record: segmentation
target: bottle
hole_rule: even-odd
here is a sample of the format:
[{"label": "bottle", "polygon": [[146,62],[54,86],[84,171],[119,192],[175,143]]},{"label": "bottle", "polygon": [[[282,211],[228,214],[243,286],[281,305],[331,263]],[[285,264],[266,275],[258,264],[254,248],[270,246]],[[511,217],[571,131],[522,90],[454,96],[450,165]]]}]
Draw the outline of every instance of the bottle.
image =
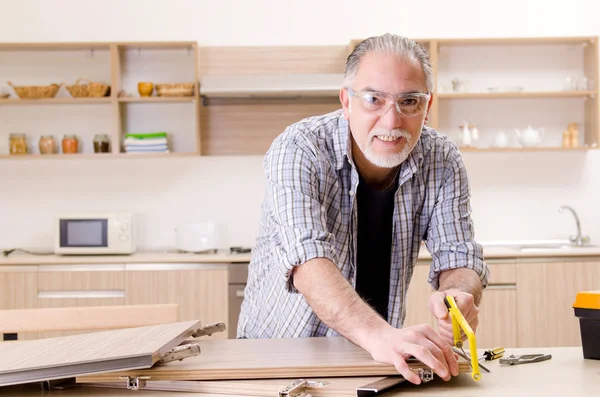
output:
[{"label": "bottle", "polygon": [[15,133],[9,135],[10,149],[10,155],[21,154],[27,154],[28,152],[26,138],[25,134]]},{"label": "bottle", "polygon": [[570,124],[569,126],[563,133],[563,142],[562,144],[563,148],[570,148],[571,146],[571,131]]},{"label": "bottle", "polygon": [[575,148],[579,147],[579,132],[577,128],[577,124],[575,123],[571,123],[570,125],[569,123],[570,137],[570,146],[571,148]]},{"label": "bottle", "polygon": [[94,137],[93,144],[95,153],[108,153],[109,151],[109,146],[110,142],[108,136],[105,134],[96,134]]},{"label": "bottle", "polygon": [[76,136],[74,135],[70,135],[66,134],[68,135],[64,135],[62,142],[62,148],[63,154],[70,154],[77,153],[78,151],[78,141]]},{"label": "bottle", "polygon": [[56,146],[55,143],[54,137],[50,135],[46,136],[42,135],[40,138],[39,142],[39,146],[40,154],[51,154],[55,153]]}]

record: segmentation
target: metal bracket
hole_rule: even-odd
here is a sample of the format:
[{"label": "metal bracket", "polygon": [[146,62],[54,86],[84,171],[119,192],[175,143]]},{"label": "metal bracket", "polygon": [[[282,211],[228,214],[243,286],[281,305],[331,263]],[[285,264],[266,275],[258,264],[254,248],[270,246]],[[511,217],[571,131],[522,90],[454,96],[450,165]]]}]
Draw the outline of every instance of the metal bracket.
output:
[{"label": "metal bracket", "polygon": [[[375,395],[391,388],[407,380],[402,376],[391,376],[371,383],[356,389],[356,397],[366,397]],[[420,368],[417,371],[417,372],[423,384],[433,380],[433,370]]]},{"label": "metal bracket", "polygon": [[156,364],[157,365],[163,364],[174,361],[181,361],[185,358],[199,355],[201,352],[200,346],[197,344],[186,344],[184,345],[176,346],[164,355],[162,357]]},{"label": "metal bracket", "polygon": [[126,382],[127,389],[132,390],[139,390],[140,388],[144,388],[146,385],[146,380],[150,379],[150,376],[139,376],[135,377],[127,376],[125,377],[119,377],[119,379],[123,379],[127,381]]},{"label": "metal bracket", "polygon": [[312,387],[321,387],[327,384],[324,382],[309,381],[309,380],[300,379],[295,381],[290,385],[286,387],[279,391],[278,397],[311,397],[312,394],[306,393],[306,389]]},{"label": "metal bracket", "polygon": [[222,332],[226,330],[226,325],[222,322],[218,322],[220,323],[214,323],[203,326],[202,326],[196,330],[194,332],[191,336],[194,338],[196,338],[207,335],[210,336],[215,333],[220,332]]}]

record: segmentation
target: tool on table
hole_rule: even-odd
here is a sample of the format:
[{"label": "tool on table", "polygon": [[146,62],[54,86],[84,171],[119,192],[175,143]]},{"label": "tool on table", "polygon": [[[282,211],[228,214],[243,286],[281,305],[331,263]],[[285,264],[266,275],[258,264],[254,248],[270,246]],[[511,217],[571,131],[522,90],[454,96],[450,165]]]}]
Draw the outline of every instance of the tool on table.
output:
[{"label": "tool on table", "polygon": [[469,342],[469,346],[471,357],[470,364],[471,362],[471,375],[474,380],[479,381],[481,378],[481,374],[479,370],[479,362],[477,356],[477,351],[475,335],[472,329],[460,311],[453,297],[451,296],[446,296],[444,302],[448,308],[452,323],[454,342],[454,346],[462,350],[463,343],[461,336],[461,328],[465,333]]},{"label": "tool on table", "polygon": [[500,358],[504,355],[505,351],[506,350],[502,347],[496,347],[492,349],[490,349],[485,351],[483,355],[479,360],[491,361]]},{"label": "tool on table", "polygon": [[525,354],[523,355],[511,355],[506,358],[501,358],[499,361],[500,364],[515,365],[545,361],[551,359],[552,356],[549,354]]},{"label": "tool on table", "polygon": [[[470,357],[464,353],[465,352],[460,349],[456,349],[458,348],[453,347],[453,351],[463,358],[468,361],[470,360]],[[479,367],[488,373],[491,373],[491,371],[487,368],[481,364],[479,364]]]},{"label": "tool on table", "polygon": [[327,384],[324,382],[319,382],[306,380],[302,379],[298,379],[290,385],[279,391],[278,396],[281,397],[311,397],[311,394],[307,393],[306,390],[307,388],[316,387],[321,387]]},{"label": "tool on table", "polygon": [[[407,380],[402,376],[391,376],[371,383],[356,389],[356,397],[366,397],[375,395],[391,388]],[[427,369],[419,368],[417,371],[418,374],[423,383],[430,382],[433,378],[433,372],[431,369]]]}]

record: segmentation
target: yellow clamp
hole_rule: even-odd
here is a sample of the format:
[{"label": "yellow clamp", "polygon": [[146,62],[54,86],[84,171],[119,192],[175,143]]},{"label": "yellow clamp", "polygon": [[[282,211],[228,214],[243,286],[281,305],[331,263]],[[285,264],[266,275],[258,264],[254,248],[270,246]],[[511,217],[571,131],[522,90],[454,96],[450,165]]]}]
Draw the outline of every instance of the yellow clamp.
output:
[{"label": "yellow clamp", "polygon": [[448,308],[452,321],[454,344],[457,348],[462,348],[463,344],[461,336],[461,328],[465,333],[469,342],[469,346],[471,358],[471,375],[474,380],[479,381],[481,378],[477,354],[476,340],[474,332],[458,308],[454,299],[452,296],[445,296],[445,303]]}]

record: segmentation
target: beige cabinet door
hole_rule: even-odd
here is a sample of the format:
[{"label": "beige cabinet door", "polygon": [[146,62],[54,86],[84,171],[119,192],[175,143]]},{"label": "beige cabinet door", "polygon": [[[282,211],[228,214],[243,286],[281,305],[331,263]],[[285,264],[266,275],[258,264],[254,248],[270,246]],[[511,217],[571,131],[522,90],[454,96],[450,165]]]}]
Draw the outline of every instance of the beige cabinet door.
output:
[{"label": "beige cabinet door", "polygon": [[589,261],[580,260],[539,263],[522,261],[518,264],[517,278],[519,286],[517,295],[518,303],[519,347],[548,347],[581,346],[581,339],[579,325],[572,306],[578,292],[588,290],[597,290],[600,285],[600,262],[597,258]]},{"label": "beige cabinet door", "polygon": [[[124,305],[126,300],[125,279],[124,265],[114,264],[89,264],[75,265],[70,264],[66,265],[41,265],[38,272],[36,302],[36,307],[41,308],[97,306]],[[39,338],[45,338],[77,334],[82,331],[62,331],[58,332],[39,332]]]},{"label": "beige cabinet door", "polygon": [[[179,321],[194,320],[199,320],[204,324],[216,322],[224,322],[229,329],[228,310],[228,273],[226,265],[190,264],[137,264],[127,265],[126,278],[127,304],[152,304],[175,303],[179,304]],[[214,334],[208,338],[227,339],[228,331]]]},{"label": "beige cabinet door", "polygon": [[[37,266],[8,266],[0,267],[0,310],[23,309],[30,309],[35,308],[37,291]],[[35,334],[21,334],[17,335],[13,334],[9,335],[2,335],[2,339],[11,340],[15,338],[21,339],[33,339],[38,336]]]},{"label": "beige cabinet door", "polygon": [[479,308],[479,324],[476,330],[477,343],[477,347],[486,349],[501,346],[505,348],[518,347],[517,308],[517,294],[516,271],[516,265],[513,261],[505,263],[488,263],[490,274],[487,288],[484,290]]},{"label": "beige cabinet door", "polygon": [[430,263],[419,262],[414,266],[413,275],[407,292],[406,303],[406,315],[403,327],[406,327],[423,324],[427,324],[434,328],[435,320],[428,308],[430,296],[433,290],[428,282],[428,277],[430,269]]}]

